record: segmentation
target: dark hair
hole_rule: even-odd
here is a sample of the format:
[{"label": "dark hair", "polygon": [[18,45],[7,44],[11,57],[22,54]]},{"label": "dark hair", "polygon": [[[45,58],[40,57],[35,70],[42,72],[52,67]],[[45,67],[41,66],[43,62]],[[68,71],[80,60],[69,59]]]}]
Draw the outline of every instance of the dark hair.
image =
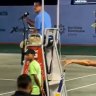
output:
[{"label": "dark hair", "polygon": [[27,55],[30,54],[34,54],[35,56],[35,51],[32,49],[27,49],[25,53],[23,54]]},{"label": "dark hair", "polygon": [[42,5],[42,0],[34,0],[34,3],[38,3],[41,7]]},{"label": "dark hair", "polygon": [[24,75],[20,75],[17,79],[17,87],[20,88],[26,89],[28,86],[30,82],[31,84],[31,80],[30,76],[26,75],[28,74],[22,74]]}]

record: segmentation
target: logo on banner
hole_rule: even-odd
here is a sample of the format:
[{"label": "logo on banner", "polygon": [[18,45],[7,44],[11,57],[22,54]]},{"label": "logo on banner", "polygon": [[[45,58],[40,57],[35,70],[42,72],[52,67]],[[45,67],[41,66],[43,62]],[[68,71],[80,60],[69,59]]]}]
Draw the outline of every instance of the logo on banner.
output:
[{"label": "logo on banner", "polygon": [[86,31],[82,28],[84,27],[78,26],[68,26],[68,36],[72,37],[75,36],[75,38],[78,34],[79,33],[84,33]]},{"label": "logo on banner", "polygon": [[82,28],[84,27],[78,26],[68,26],[68,32],[74,32],[78,33],[81,32],[79,33],[84,32],[86,31]]},{"label": "logo on banner", "polygon": [[7,30],[3,28],[0,28],[0,32],[3,32]]},{"label": "logo on banner", "polygon": [[8,14],[8,12],[6,11],[1,11],[0,14],[0,16],[7,16]]},{"label": "logo on banner", "polygon": [[95,19],[93,24],[90,26],[95,29],[95,35],[96,33],[96,10],[94,11],[93,12],[95,16]]},{"label": "logo on banner", "polygon": [[[59,27],[59,31],[61,35],[64,33],[65,33],[65,26],[62,24],[60,24]],[[56,27],[56,25],[53,26]]]},{"label": "logo on banner", "polygon": [[87,3],[87,0],[75,0],[75,3]]},{"label": "logo on banner", "polygon": [[96,28],[96,23],[94,23],[90,26],[93,28]]}]

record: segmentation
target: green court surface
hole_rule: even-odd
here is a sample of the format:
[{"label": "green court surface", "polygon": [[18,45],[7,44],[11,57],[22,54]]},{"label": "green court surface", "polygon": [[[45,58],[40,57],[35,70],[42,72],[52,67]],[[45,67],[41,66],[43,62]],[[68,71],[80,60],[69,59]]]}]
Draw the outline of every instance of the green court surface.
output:
[{"label": "green court surface", "polygon": [[[96,55],[96,46],[70,46],[66,45],[68,46],[63,46],[61,47],[61,51],[62,55]],[[21,51],[19,45],[18,43],[18,45],[14,44],[0,44],[0,53],[20,53]]]},{"label": "green court surface", "polygon": [[[66,67],[66,72],[65,77],[67,90],[68,96],[96,96],[96,68],[94,67],[89,67],[77,65],[70,65]],[[20,54],[10,54],[6,53],[8,54],[1,53],[0,56],[0,96],[11,96],[11,95],[16,89],[16,79],[21,72],[20,58]],[[84,59],[88,59],[95,60],[96,58],[96,56],[92,56],[78,55],[63,55],[62,57],[62,61],[64,59],[73,58]]]},{"label": "green court surface", "polygon": [[21,50],[20,49],[19,44],[0,44],[0,53],[20,53]]}]

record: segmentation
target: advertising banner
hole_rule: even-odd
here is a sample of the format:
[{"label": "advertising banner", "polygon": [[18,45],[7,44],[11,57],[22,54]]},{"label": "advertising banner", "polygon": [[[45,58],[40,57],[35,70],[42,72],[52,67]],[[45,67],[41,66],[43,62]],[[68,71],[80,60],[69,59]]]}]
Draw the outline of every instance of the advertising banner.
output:
[{"label": "advertising banner", "polygon": [[96,44],[96,5],[64,5],[66,6],[61,5],[60,8],[61,9],[60,12],[60,16],[61,32],[61,38],[62,44],[83,44],[92,45]]},{"label": "advertising banner", "polygon": [[[76,5],[66,4],[69,3],[64,1],[65,2],[60,5],[60,25],[61,43],[64,44],[81,44],[92,45],[96,44],[96,5]],[[12,34],[12,29],[17,28],[23,28],[22,20],[18,19],[26,12],[28,12],[30,13],[29,17],[34,21],[35,20],[36,12],[35,14],[32,6],[0,6],[0,43],[20,43],[22,41],[23,37],[23,31],[13,32]],[[52,26],[55,27],[56,25],[56,5],[52,6],[47,5],[46,7],[45,5],[45,10],[50,14],[52,21]],[[65,4],[66,5],[62,5],[64,4]],[[62,0],[61,1],[63,2]]]}]

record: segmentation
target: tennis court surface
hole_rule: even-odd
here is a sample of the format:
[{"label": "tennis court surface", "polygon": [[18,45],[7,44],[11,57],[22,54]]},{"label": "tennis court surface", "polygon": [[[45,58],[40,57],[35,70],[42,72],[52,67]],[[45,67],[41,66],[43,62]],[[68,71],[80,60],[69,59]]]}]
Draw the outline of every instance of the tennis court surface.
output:
[{"label": "tennis court surface", "polygon": [[[66,84],[68,96],[96,96],[96,68],[94,67],[89,67],[78,65],[69,65],[66,69]],[[20,58],[20,54],[11,54],[7,53],[9,54],[0,54],[0,96],[10,96],[14,91],[15,89],[16,91],[16,79],[21,72]],[[96,58],[96,56],[91,56],[75,55],[64,55],[66,56],[62,56],[62,59],[76,58],[81,59],[88,59],[95,60]]]}]

